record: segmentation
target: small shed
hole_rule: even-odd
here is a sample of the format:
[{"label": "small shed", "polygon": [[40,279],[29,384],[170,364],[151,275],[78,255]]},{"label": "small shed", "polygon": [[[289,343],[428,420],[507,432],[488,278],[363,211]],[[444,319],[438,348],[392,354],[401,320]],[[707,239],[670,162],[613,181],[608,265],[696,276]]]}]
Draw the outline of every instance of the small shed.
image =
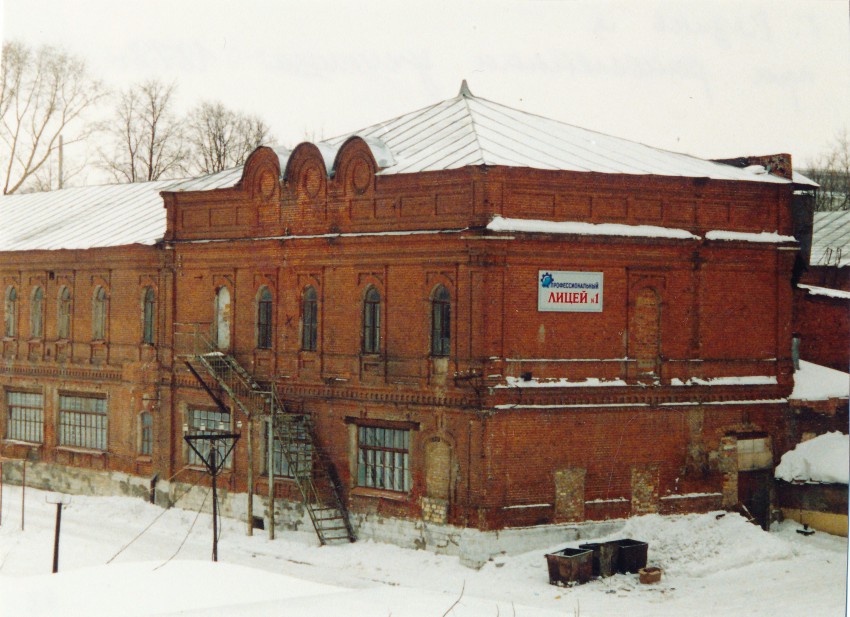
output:
[{"label": "small shed", "polygon": [[785,518],[794,520],[813,529],[846,537],[848,533],[848,481],[850,474],[850,436],[837,432],[830,432],[805,441],[784,455],[775,471],[777,500]]}]

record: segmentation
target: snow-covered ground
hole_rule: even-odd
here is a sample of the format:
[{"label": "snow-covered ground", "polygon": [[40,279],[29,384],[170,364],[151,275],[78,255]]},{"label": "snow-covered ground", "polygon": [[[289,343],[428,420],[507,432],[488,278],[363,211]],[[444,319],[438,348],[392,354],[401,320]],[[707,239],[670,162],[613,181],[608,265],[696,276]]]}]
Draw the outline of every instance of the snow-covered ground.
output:
[{"label": "snow-covered ground", "polygon": [[[243,524],[224,519],[217,564],[211,562],[211,516],[174,508],[167,511],[132,498],[73,496],[62,514],[59,574],[51,575],[55,506],[47,502],[50,494],[28,488],[26,495],[25,531],[21,531],[21,489],[7,484],[4,488],[0,532],[0,617],[67,615],[108,616],[177,615],[403,617],[440,617],[446,614],[457,617],[538,616],[583,617],[628,615],[634,617],[746,615],[771,617],[811,615],[821,617],[845,615],[847,540],[818,532],[808,537],[796,533],[797,524],[784,523],[768,534],[734,514],[717,513],[663,517],[654,515],[630,519],[613,538],[635,538],[649,542],[649,563],[665,569],[661,584],[641,585],[635,575],[618,575],[573,588],[549,586],[543,549],[497,558],[476,571],[461,566],[457,558],[370,542],[320,548],[310,534],[281,532],[273,542],[261,530],[248,538]],[[564,542],[549,551],[578,544]]]}]

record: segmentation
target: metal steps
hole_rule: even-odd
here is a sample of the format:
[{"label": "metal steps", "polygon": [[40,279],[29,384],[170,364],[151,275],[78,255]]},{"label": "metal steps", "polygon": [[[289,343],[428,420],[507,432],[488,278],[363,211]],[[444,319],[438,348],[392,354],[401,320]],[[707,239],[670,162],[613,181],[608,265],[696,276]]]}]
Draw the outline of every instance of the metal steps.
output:
[{"label": "metal steps", "polygon": [[260,384],[230,355],[217,349],[196,325],[190,332],[192,338],[191,353],[180,354],[188,368],[212,398],[221,406],[217,395],[207,381],[208,376],[248,418],[265,420],[269,422],[276,449],[282,453],[286,466],[285,476],[294,480],[321,544],[338,541],[354,542],[356,538],[347,512],[340,497],[340,485],[333,465],[317,442],[309,415],[288,413],[273,384]]}]

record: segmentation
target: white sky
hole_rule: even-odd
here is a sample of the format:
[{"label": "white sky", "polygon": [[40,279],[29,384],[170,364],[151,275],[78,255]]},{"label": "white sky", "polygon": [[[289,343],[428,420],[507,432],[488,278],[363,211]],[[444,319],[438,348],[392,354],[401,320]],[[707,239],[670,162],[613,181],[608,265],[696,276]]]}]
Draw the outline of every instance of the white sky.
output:
[{"label": "white sky", "polygon": [[51,43],[86,59],[92,72],[116,88],[153,77],[177,81],[181,112],[202,100],[219,100],[231,107],[258,115],[271,125],[278,142],[291,147],[307,138],[332,137],[455,96],[464,77],[475,95],[590,129],[706,158],[790,151],[799,167],[825,149],[837,132],[850,126],[850,23],[847,0],[753,1],[606,1],[366,2],[335,2],[255,0],[2,0],[2,37],[34,44]]}]

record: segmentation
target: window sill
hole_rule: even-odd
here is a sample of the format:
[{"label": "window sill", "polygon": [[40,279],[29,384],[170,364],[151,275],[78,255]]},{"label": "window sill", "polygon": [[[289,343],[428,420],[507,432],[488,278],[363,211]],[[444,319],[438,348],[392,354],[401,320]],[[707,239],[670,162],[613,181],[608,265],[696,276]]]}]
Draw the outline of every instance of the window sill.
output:
[{"label": "window sill", "polygon": [[109,453],[106,450],[94,449],[72,446],[66,446],[60,445],[55,448],[56,451],[60,451],[74,453],[86,454],[96,456],[105,456]]},{"label": "window sill", "polygon": [[353,496],[371,498],[377,498],[395,501],[410,501],[410,493],[392,491],[384,489],[380,489],[367,487],[355,487],[349,492]]},{"label": "window sill", "polygon": [[39,449],[44,446],[43,442],[34,442],[10,438],[6,438],[2,440],[4,444],[12,445],[16,445]]}]

